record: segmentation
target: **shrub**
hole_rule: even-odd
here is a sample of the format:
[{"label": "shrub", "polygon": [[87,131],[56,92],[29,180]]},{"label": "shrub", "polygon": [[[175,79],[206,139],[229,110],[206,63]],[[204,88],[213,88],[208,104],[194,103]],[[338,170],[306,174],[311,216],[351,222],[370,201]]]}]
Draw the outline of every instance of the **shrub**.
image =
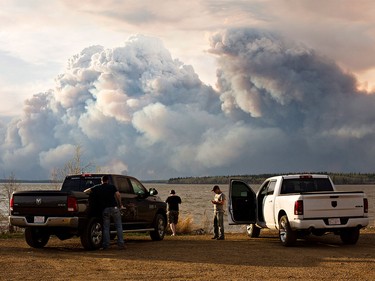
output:
[{"label": "shrub", "polygon": [[191,215],[188,215],[188,216],[184,218],[179,220],[178,224],[176,226],[176,232],[179,234],[189,234],[192,232],[193,228],[193,219]]}]

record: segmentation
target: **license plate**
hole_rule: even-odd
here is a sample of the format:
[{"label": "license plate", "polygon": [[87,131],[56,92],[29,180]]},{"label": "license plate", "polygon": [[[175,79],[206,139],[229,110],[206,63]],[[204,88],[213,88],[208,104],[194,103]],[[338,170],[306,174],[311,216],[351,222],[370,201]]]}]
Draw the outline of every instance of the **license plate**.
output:
[{"label": "license plate", "polygon": [[337,225],[341,224],[341,222],[339,218],[329,218],[328,220],[328,224],[331,225]]},{"label": "license plate", "polygon": [[34,216],[34,223],[44,223],[44,216]]}]

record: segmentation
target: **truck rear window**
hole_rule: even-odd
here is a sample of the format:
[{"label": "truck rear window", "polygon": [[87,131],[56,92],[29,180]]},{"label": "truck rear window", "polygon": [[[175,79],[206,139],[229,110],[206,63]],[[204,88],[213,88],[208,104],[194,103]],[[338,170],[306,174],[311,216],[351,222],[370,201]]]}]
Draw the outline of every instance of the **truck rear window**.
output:
[{"label": "truck rear window", "polygon": [[311,192],[330,191],[334,191],[331,183],[329,179],[327,178],[296,178],[294,179],[284,179],[282,184],[281,193],[282,194],[296,193]]},{"label": "truck rear window", "polygon": [[64,182],[61,190],[64,191],[68,192],[73,191],[84,191],[84,190],[93,186],[101,183],[101,177],[67,177]]}]

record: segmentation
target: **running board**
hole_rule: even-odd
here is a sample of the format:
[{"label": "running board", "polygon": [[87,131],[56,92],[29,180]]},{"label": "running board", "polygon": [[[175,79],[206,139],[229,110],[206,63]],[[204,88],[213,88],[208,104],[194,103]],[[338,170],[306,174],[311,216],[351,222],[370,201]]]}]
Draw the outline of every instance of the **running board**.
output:
[{"label": "running board", "polygon": [[[152,228],[144,228],[146,229],[141,229],[127,230],[123,230],[124,233],[133,232],[142,232],[153,231],[156,229]],[[110,231],[111,234],[115,234],[118,232],[116,231]]]}]

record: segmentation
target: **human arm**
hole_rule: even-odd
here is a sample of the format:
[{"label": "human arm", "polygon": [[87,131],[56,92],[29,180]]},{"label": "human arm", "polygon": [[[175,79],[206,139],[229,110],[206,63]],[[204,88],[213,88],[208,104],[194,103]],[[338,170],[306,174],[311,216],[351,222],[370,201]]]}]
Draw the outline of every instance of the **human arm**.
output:
[{"label": "human arm", "polygon": [[212,202],[211,200],[212,204],[220,205],[224,205],[225,201],[225,200],[218,201],[212,200]]},{"label": "human arm", "polygon": [[116,191],[115,196],[116,201],[117,203],[120,208],[123,208],[123,205],[121,199],[121,195],[119,191]]},{"label": "human arm", "polygon": [[225,195],[223,194],[222,194],[216,199],[215,197],[215,200],[210,201],[213,203],[211,204],[220,205],[224,205],[226,200]]},{"label": "human arm", "polygon": [[83,191],[87,194],[90,194],[92,191],[92,189],[90,188],[88,188]]}]

